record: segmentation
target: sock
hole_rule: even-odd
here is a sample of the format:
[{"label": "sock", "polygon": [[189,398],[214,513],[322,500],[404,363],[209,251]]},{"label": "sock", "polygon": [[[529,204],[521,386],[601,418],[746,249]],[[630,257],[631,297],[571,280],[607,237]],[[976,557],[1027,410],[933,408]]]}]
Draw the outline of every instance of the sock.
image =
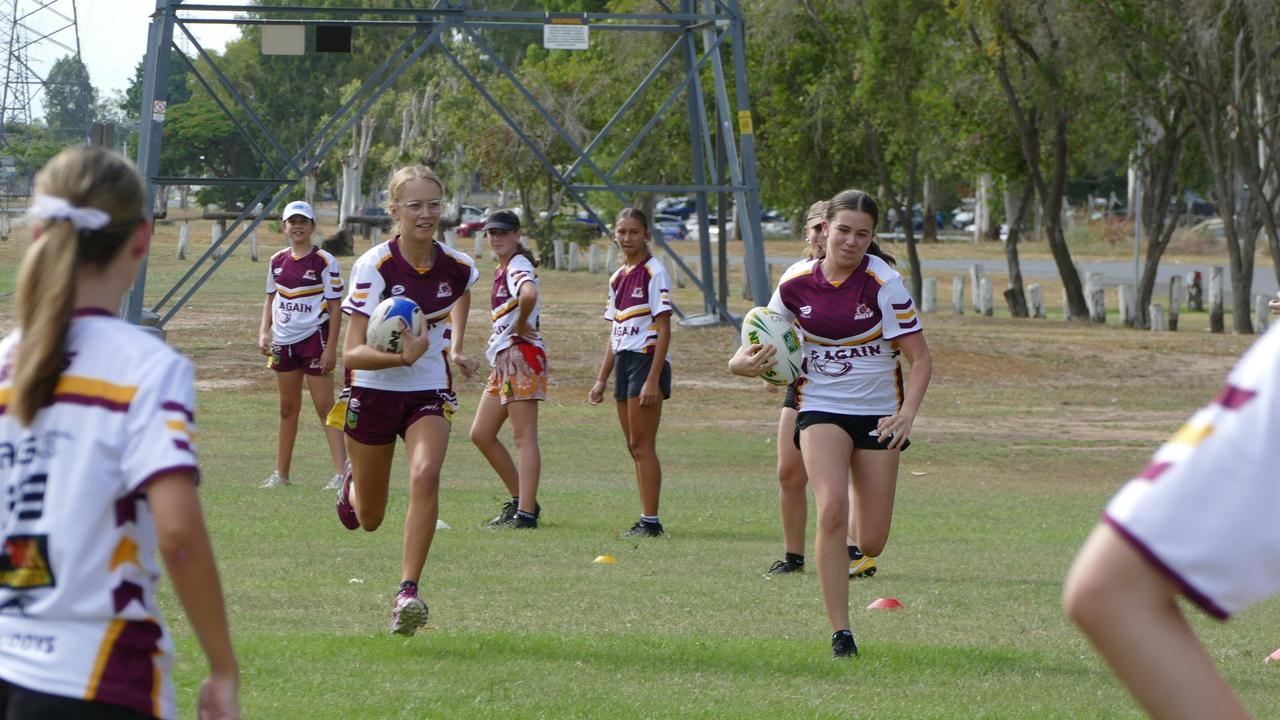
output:
[{"label": "sock", "polygon": [[848,553],[850,560],[858,560],[862,558],[863,554],[860,550],[857,545],[848,545]]},{"label": "sock", "polygon": [[832,638],[833,641],[840,637],[847,637],[852,639],[852,634],[850,630],[841,630],[833,633]]},{"label": "sock", "polygon": [[518,510],[515,517],[521,518],[525,520],[531,521],[536,520],[536,515],[532,513],[522,510]]},{"label": "sock", "polygon": [[406,590],[412,590],[415,595],[418,589],[418,583],[414,581],[408,580],[404,580],[400,585],[399,590],[402,592]]},{"label": "sock", "polygon": [[640,517],[641,521],[647,524],[660,524],[659,517],[658,515],[651,516],[642,514]]},{"label": "sock", "polygon": [[513,496],[512,495],[511,500],[514,505],[518,507],[519,503],[519,496]]},{"label": "sock", "polygon": [[792,553],[785,553],[785,560],[789,563],[796,565],[804,565],[804,555]]}]

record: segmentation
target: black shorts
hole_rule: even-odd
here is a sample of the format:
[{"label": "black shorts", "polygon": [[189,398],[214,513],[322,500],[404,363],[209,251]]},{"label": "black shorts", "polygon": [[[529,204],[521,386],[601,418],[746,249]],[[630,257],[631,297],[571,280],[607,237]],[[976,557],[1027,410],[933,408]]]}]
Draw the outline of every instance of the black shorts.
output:
[{"label": "black shorts", "polygon": [[786,387],[783,405],[782,408],[789,408],[793,410],[798,410],[798,402],[796,386],[794,382]]},{"label": "black shorts", "polygon": [[[845,415],[820,411],[802,411],[797,414],[794,441],[796,447],[800,448],[800,433],[804,428],[820,424],[832,424],[841,427],[851,437],[855,448],[869,450],[886,450],[886,444],[881,444],[876,430],[879,419],[885,416],[857,415]],[[908,438],[898,450],[905,450],[911,445]]]},{"label": "black shorts", "polygon": [[0,680],[0,718],[7,720],[154,720],[155,716],[141,713],[119,705],[43,693]]},{"label": "black shorts", "polygon": [[[614,397],[618,402],[639,396],[650,371],[653,359],[651,354],[633,351],[623,351],[616,354],[614,369]],[[671,371],[669,362],[665,362],[660,375],[660,389],[665,400],[671,397]]]}]

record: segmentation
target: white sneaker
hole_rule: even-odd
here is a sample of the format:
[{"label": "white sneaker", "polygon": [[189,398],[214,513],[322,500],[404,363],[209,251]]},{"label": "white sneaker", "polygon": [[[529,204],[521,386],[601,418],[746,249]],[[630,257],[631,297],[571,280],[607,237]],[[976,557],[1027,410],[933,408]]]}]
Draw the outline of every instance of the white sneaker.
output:
[{"label": "white sneaker", "polygon": [[259,487],[264,488],[270,488],[288,486],[291,484],[288,478],[280,474],[276,471],[273,471],[266,479],[264,483]]},{"label": "white sneaker", "polygon": [[343,474],[335,474],[325,487],[324,489],[328,491],[336,491],[341,487],[343,480]]}]

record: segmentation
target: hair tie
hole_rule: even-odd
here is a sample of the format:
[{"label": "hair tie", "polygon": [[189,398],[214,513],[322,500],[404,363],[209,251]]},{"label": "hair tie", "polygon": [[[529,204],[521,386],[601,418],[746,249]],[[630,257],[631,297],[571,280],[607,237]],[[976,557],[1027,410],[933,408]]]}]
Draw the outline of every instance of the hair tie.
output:
[{"label": "hair tie", "polygon": [[63,198],[55,196],[38,194],[33,199],[29,209],[30,216],[40,219],[51,220],[69,220],[77,230],[98,230],[107,226],[111,220],[110,214],[100,209],[91,207],[75,207],[70,202]]}]

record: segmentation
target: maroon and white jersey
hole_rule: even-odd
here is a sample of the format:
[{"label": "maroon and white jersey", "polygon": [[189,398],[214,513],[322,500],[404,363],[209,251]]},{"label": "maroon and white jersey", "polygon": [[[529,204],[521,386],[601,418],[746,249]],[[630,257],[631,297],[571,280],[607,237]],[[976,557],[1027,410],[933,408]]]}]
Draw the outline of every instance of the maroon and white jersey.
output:
[{"label": "maroon and white jersey", "polygon": [[[490,365],[494,365],[497,353],[517,343],[517,337],[514,332],[515,322],[519,314],[518,301],[519,290],[525,283],[532,283],[537,290],[540,283],[530,259],[518,253],[511,257],[506,267],[496,267],[491,294],[491,311],[492,331],[486,351],[486,358]],[[528,318],[528,324],[536,331],[539,325],[540,293]],[[530,343],[540,348],[544,347],[540,334]],[[527,338],[521,342],[529,342]]]},{"label": "maroon and white jersey", "polygon": [[328,301],[342,299],[344,288],[338,261],[332,254],[315,246],[309,253],[299,258],[294,257],[291,248],[285,247],[270,258],[265,292],[274,295],[272,302],[272,342],[276,345],[290,345],[309,338],[328,317]]},{"label": "maroon and white jersey", "polygon": [[394,295],[410,298],[419,305],[427,325],[429,348],[412,366],[387,368],[382,370],[354,370],[352,386],[395,391],[451,389],[451,373],[447,362],[451,344],[451,325],[449,314],[455,304],[479,277],[479,271],[470,257],[454,248],[435,242],[435,263],[431,268],[417,269],[401,253],[399,247],[400,238],[397,236],[368,250],[356,261],[351,272],[349,293],[342,306],[344,314],[356,313],[368,317],[381,301]]},{"label": "maroon and white jersey", "polygon": [[1146,558],[1175,581],[1186,595],[1214,617],[1225,618],[1280,591],[1280,525],[1275,520],[1280,501],[1280,329],[1273,327],[1249,349],[1229,375],[1226,385],[1214,401],[1195,413],[1155,454],[1145,469],[1121,488],[1107,506],[1103,518]]},{"label": "maroon and white jersey", "polygon": [[923,330],[915,306],[898,273],[886,261],[868,254],[855,271],[837,286],[825,279],[819,258],[795,263],[783,275],[768,306],[801,328],[803,343],[802,378],[796,384],[799,411],[820,411],[848,415],[890,415],[896,413],[903,399],[903,375],[898,363],[899,350],[893,339]]},{"label": "maroon and white jersey", "polygon": [[611,348],[615,354],[624,351],[652,353],[657,337],[655,317],[673,312],[670,297],[671,279],[663,264],[654,257],[650,256],[637,266],[623,266],[610,277],[607,309],[602,317],[612,322]]},{"label": "maroon and white jersey", "polygon": [[198,473],[194,437],[194,375],[191,363],[158,339],[104,311],[77,311],[67,336],[67,365],[55,386],[51,404],[41,409],[26,428],[7,410],[13,399],[11,364],[19,332],[0,340],[0,481],[5,498],[0,504],[0,678],[43,693],[122,705],[141,713],[167,718],[177,716],[172,674],[173,646],[156,604],[155,591],[159,574],[156,533],[144,491],[152,478],[172,472]]}]

